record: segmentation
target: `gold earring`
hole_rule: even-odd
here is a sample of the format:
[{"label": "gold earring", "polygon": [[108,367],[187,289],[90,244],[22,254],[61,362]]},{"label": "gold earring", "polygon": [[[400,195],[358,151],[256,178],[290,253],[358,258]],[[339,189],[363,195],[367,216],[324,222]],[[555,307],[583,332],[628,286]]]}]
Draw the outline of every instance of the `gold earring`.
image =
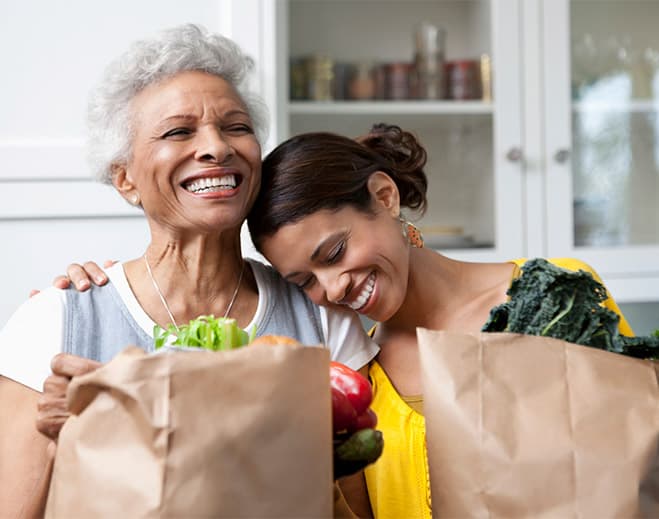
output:
[{"label": "gold earring", "polygon": [[417,248],[424,248],[424,241],[422,235],[420,231],[415,225],[410,222],[405,220],[401,217],[398,217],[402,227],[402,233],[403,235],[411,246]]}]

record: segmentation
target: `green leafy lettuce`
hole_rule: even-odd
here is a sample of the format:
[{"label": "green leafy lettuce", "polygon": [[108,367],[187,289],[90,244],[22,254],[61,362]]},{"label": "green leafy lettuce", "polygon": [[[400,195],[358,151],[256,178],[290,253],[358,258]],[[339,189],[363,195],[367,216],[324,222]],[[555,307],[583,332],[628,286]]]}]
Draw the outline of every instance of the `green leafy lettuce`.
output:
[{"label": "green leafy lettuce", "polygon": [[515,279],[507,293],[510,297],[508,301],[492,309],[488,320],[481,330],[487,332],[507,332],[551,337],[582,345],[594,347],[639,358],[659,358],[659,331],[644,337],[627,337],[618,333],[619,315],[600,304],[607,298],[606,288],[587,271],[574,272],[560,268],[543,259],[533,259],[522,266],[522,275]]},{"label": "green leafy lettuce", "polygon": [[244,346],[253,340],[255,333],[255,328],[249,334],[237,325],[236,319],[228,318],[216,318],[212,315],[204,315],[192,320],[188,324],[177,327],[172,324],[165,328],[158,325],[154,325],[154,336],[155,348],[158,349],[166,345],[193,347],[216,351],[230,350]]}]

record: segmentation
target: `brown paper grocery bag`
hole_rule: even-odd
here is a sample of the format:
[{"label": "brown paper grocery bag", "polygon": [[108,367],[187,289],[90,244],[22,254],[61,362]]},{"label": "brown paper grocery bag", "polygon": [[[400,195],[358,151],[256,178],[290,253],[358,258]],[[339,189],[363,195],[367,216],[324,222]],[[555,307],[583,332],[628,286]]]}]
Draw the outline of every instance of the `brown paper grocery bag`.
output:
[{"label": "brown paper grocery bag", "polygon": [[659,517],[659,389],[655,363],[543,337],[488,333],[468,335],[418,329],[417,333],[422,365],[433,518],[606,518]]},{"label": "brown paper grocery bag", "polygon": [[46,511],[47,518],[92,517],[96,518],[179,517],[331,517],[333,505],[331,407],[329,384],[329,352],[322,347],[252,346],[225,352],[169,352],[149,356],[135,348],[127,349],[98,371],[72,380],[68,400],[73,414],[61,431]]}]

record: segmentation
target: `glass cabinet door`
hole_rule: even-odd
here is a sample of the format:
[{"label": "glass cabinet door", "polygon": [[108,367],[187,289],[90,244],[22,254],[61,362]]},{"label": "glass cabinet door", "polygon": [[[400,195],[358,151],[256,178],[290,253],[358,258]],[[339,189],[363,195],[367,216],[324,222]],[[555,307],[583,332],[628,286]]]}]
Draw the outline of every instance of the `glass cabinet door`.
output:
[{"label": "glass cabinet door", "polygon": [[552,43],[546,42],[546,77],[547,177],[549,248],[551,254],[571,254],[590,261],[611,274],[658,272],[656,259],[659,255],[659,122],[657,115],[659,102],[659,2],[652,0],[637,1],[621,0],[550,0],[545,2],[545,31],[552,27]]},{"label": "glass cabinet door", "polygon": [[[519,96],[519,63],[513,56],[519,52],[517,17],[518,1],[506,0],[506,11],[489,0],[349,0],[288,0],[286,9],[287,73],[286,99],[280,100],[277,117],[280,140],[304,131],[331,131],[354,137],[367,133],[374,123],[396,124],[414,133],[428,150],[429,205],[426,213],[418,222],[428,246],[462,257],[484,259],[522,254],[521,179],[521,134]],[[497,15],[512,29],[495,29]],[[503,51],[508,52],[505,63],[496,56]]]}]

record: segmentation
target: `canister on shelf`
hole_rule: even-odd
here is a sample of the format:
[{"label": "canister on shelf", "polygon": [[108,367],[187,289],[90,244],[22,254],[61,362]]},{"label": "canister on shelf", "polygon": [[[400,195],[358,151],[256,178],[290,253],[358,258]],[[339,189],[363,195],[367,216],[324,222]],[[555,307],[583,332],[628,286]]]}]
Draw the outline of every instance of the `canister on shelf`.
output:
[{"label": "canister on shelf", "polygon": [[303,100],[307,99],[307,88],[306,65],[306,58],[296,57],[298,58],[291,58],[290,63],[290,75],[289,92],[291,100]]},{"label": "canister on shelf", "polygon": [[492,101],[492,80],[491,59],[488,54],[482,54],[480,58],[480,74],[481,94],[481,98],[485,101]]},{"label": "canister on shelf", "polygon": [[359,62],[354,65],[353,72],[349,82],[349,86],[348,90],[350,99],[357,100],[370,100],[374,98],[376,85],[373,73],[373,64],[370,62]]},{"label": "canister on shelf", "polygon": [[353,75],[354,77],[355,66],[351,63],[336,62],[333,69],[334,75],[332,84],[333,98],[336,100],[343,100],[350,99],[350,93],[349,89]]},{"label": "canister on shelf", "polygon": [[441,99],[445,97],[445,80],[444,75],[445,53],[445,30],[427,22],[422,22],[415,28],[415,59],[414,96],[423,99]]},{"label": "canister on shelf", "polygon": [[381,64],[376,64],[373,68],[372,72],[374,80],[374,99],[378,100],[382,100],[386,99],[386,69],[385,65]]},{"label": "canister on shelf", "polygon": [[333,68],[334,64],[333,60],[329,57],[324,55],[315,55],[308,58],[306,65],[307,75],[307,93],[309,99],[318,101],[331,100],[333,99],[332,85],[334,76]]},{"label": "canister on shelf", "polygon": [[456,100],[467,100],[480,98],[480,62],[476,60],[456,60],[447,62],[446,66],[448,91],[449,98]]},{"label": "canister on shelf", "polygon": [[385,93],[386,99],[393,100],[403,100],[410,99],[410,79],[414,71],[414,67],[413,63],[399,62],[389,63],[384,65],[385,75]]}]

